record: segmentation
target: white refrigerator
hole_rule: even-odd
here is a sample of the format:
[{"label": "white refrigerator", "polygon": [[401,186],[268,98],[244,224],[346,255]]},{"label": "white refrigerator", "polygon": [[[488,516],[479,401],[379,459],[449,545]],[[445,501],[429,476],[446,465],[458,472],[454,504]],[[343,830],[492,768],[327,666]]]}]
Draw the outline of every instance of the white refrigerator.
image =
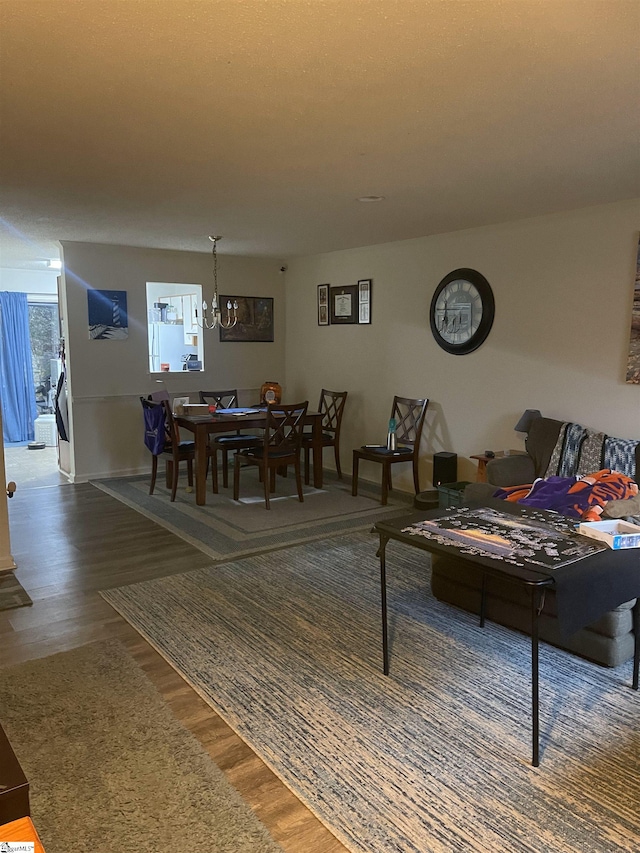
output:
[{"label": "white refrigerator", "polygon": [[149,323],[149,348],[150,372],[160,372],[162,364],[168,363],[170,371],[182,371],[184,361],[183,356],[194,354],[197,358],[197,347],[185,344],[184,337],[184,328],[183,324]]}]

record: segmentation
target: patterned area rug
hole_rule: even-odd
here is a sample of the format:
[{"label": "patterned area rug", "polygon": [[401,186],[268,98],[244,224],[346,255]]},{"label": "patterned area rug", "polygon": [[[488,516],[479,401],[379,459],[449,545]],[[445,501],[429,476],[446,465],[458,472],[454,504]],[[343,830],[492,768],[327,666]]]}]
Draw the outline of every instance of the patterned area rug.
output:
[{"label": "patterned area rug", "polygon": [[357,533],[101,593],[105,599],[145,636],[351,850],[366,853],[618,853],[636,851],[640,828],[640,737],[638,729],[640,694],[630,689],[631,666],[608,670],[543,644],[541,651],[541,767],[530,765],[530,640],[491,622],[482,630],[476,617],[436,601],[430,594],[428,561],[423,553],[391,541],[387,549],[391,643],[391,676],[382,676],[377,536]]},{"label": "patterned area rug", "polygon": [[350,484],[330,475],[321,491],[309,486],[304,486],[304,502],[299,502],[293,475],[277,477],[276,492],[271,498],[271,510],[265,510],[263,487],[259,481],[257,469],[242,471],[240,502],[233,501],[231,489],[220,488],[219,494],[213,495],[209,484],[205,506],[196,506],[194,493],[187,491],[186,478],[180,480],[176,501],[171,504],[169,491],[159,479],[153,496],[148,495],[149,477],[118,478],[94,481],[93,485],[135,509],[217,560],[263,552],[371,527],[375,521],[405,514],[412,509],[412,496],[395,492],[386,507],[380,505],[380,488],[361,484],[358,497],[352,497]]},{"label": "patterned area rug", "polygon": [[30,783],[31,814],[47,851],[73,853],[108,851],[131,851],[151,853],[168,850],[195,850],[213,853],[282,853],[265,828],[194,737],[177,720],[137,664],[116,640],[88,645],[67,652],[0,670],[0,720]]},{"label": "patterned area rug", "polygon": [[0,611],[12,609],[30,605],[32,604],[32,600],[22,586],[15,576],[14,571],[0,573]]}]

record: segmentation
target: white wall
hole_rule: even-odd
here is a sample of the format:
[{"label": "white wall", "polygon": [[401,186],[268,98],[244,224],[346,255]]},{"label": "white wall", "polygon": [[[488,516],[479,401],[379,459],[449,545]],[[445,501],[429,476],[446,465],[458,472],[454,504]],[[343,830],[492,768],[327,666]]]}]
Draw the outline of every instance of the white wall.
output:
[{"label": "white wall", "polygon": [[57,296],[57,278],[61,272],[57,270],[31,270],[0,268],[0,291],[19,292],[36,295],[41,295],[51,297]]},{"label": "white wall", "polygon": [[[149,456],[143,444],[141,406],[138,398],[163,387],[154,380],[161,379],[171,394],[193,394],[196,401],[198,391],[227,388],[256,389],[267,379],[284,380],[284,280],[274,260],[219,256],[219,290],[226,294],[274,297],[274,343],[219,343],[218,330],[205,332],[205,369],[203,373],[150,374],[148,367],[146,281],[201,284],[207,295],[211,288],[211,259],[208,254],[153,250],[110,245],[62,242],[64,265],[61,311],[67,344],[72,440],[70,474],[75,483],[96,477],[122,475],[149,470]],[[126,290],[129,321],[129,338],[122,341],[90,340],[88,335],[87,288]]]},{"label": "white wall", "polygon": [[[640,213],[639,200],[626,202],[511,223],[371,247],[289,260],[286,281],[286,385],[290,396],[309,399],[315,405],[321,388],[349,391],[343,424],[342,470],[351,471],[351,448],[384,441],[393,395],[431,398],[422,449],[421,488],[430,486],[433,453],[444,449],[458,453],[458,478],[475,480],[475,462],[468,458],[487,449],[523,449],[523,441],[512,429],[525,408],[539,408],[545,416],[580,422],[619,437],[640,438],[640,386],[625,384]],[[429,306],[435,288],[447,273],[463,266],[478,270],[490,281],[496,301],[495,324],[485,344],[467,356],[450,355],[436,345],[429,328]],[[317,284],[345,285],[372,278],[372,325],[317,326],[316,290]],[[395,475],[399,487],[411,491],[409,466],[396,466],[408,470],[401,476]],[[379,480],[379,466],[362,465],[362,477]]]}]

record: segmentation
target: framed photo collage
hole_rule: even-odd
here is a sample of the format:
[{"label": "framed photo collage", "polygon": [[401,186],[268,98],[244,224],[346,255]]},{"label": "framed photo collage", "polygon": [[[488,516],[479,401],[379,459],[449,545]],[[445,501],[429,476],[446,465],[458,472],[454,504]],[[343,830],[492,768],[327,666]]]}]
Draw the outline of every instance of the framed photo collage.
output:
[{"label": "framed photo collage", "polygon": [[362,279],[355,285],[338,286],[334,287],[327,284],[318,285],[317,292],[318,325],[322,326],[350,324],[371,324],[371,313],[372,279]]}]

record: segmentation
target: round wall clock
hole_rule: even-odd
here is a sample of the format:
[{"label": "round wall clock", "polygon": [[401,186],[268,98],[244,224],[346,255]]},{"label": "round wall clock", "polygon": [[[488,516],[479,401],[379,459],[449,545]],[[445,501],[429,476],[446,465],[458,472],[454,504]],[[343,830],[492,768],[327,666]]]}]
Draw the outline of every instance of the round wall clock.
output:
[{"label": "round wall clock", "polygon": [[478,272],[472,269],[462,268],[453,271],[443,278],[436,289],[431,302],[430,311],[430,323],[432,332],[437,343],[449,353],[463,355],[474,351],[485,341],[491,329],[494,318],[495,308],[494,296],[488,281]]}]

